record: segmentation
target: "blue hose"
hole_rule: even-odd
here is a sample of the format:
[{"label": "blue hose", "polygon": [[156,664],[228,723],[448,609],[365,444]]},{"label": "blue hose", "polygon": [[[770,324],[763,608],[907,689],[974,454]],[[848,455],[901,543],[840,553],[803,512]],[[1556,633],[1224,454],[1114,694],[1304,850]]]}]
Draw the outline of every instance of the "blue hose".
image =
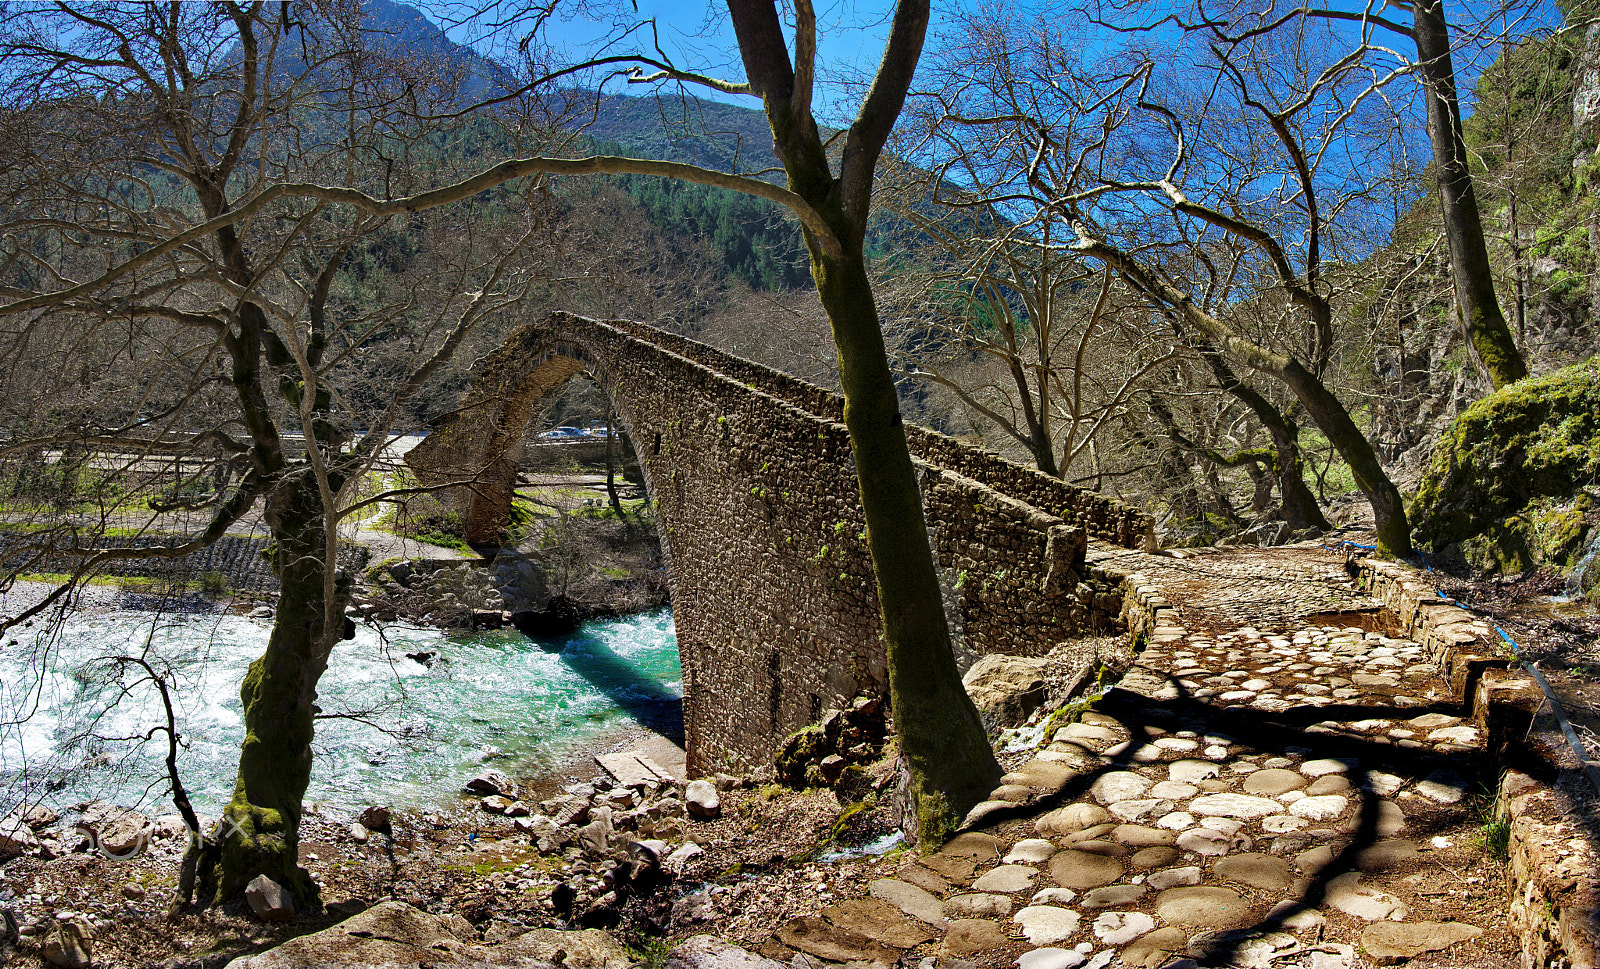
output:
[{"label": "blue hose", "polygon": [[1597,794],[1600,794],[1600,774],[1582,742],[1577,735],[1548,682],[1537,668],[1522,655],[1519,644],[1497,625],[1494,630],[1509,647],[1520,663],[1533,677],[1543,692],[1560,727],[1582,768],[1588,777]]}]

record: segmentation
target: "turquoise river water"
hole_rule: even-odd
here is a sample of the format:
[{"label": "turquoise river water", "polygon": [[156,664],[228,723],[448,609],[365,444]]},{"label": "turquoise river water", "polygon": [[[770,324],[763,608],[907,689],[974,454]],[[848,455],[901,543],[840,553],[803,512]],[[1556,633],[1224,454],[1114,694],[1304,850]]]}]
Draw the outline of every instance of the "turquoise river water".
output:
[{"label": "turquoise river water", "polygon": [[[358,626],[356,638],[337,647],[321,683],[313,781],[306,800],[347,808],[373,803],[426,808],[452,795],[466,778],[486,763],[518,776],[552,769],[597,735],[640,720],[668,732],[681,727],[680,672],[670,609],[627,618],[593,623],[547,649],[511,630],[460,634],[427,629]],[[97,797],[159,813],[170,810],[165,781],[165,716],[158,692],[141,669],[107,657],[142,656],[167,676],[185,748],[179,751],[179,771],[198,809],[214,812],[230,797],[242,733],[239,682],[266,642],[269,623],[231,615],[82,614],[33,639],[20,635],[0,648],[0,812],[23,797],[61,806]]]}]

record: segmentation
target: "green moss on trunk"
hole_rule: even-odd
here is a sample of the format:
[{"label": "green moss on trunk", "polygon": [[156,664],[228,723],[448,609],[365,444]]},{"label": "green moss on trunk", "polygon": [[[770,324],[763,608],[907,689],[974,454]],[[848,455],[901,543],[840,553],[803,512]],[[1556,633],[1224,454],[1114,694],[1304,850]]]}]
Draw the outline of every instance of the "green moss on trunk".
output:
[{"label": "green moss on trunk", "polygon": [[332,648],[343,636],[343,610],[350,594],[350,577],[339,577],[330,602],[327,593],[328,559],[315,483],[304,477],[286,483],[269,499],[266,517],[274,535],[273,565],[282,585],[274,625],[264,654],[252,663],[240,688],[245,732],[234,793],[215,834],[203,844],[191,845],[199,905],[209,905],[240,898],[248,882],[262,873],[294,892],[300,911],[315,910],[320,904],[317,887],[298,861],[298,832],[304,794],[311,777],[316,689]]},{"label": "green moss on trunk", "polygon": [[901,752],[909,768],[920,842],[925,846],[939,844],[953,833],[968,809],[989,795],[1001,774],[977,711],[962,686],[951,645],[917,481],[907,445],[896,391],[888,366],[873,296],[859,249],[838,262],[817,258],[813,265],[819,295],[832,323],[846,404],[845,411],[884,623],[892,711]]}]

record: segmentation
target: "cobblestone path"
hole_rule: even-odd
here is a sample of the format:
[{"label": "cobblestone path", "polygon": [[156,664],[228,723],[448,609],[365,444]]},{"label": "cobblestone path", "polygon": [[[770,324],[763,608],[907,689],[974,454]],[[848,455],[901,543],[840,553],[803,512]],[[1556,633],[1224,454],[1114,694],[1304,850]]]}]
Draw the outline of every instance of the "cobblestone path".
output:
[{"label": "cobblestone path", "polygon": [[935,950],[935,963],[1049,969],[1215,965],[1346,969],[1411,960],[1415,966],[1512,966],[1498,883],[1484,866],[1474,796],[1490,786],[1480,729],[1464,719],[1448,684],[1418,644],[1386,633],[1373,603],[1351,588],[1339,554],[1313,546],[1170,556],[1095,549],[1091,563],[1128,576],[1166,617],[1121,683],[1076,720],[1057,719],[948,847],[871,884],[870,894],[787,924],[775,936],[784,945],[829,961],[889,961]]}]

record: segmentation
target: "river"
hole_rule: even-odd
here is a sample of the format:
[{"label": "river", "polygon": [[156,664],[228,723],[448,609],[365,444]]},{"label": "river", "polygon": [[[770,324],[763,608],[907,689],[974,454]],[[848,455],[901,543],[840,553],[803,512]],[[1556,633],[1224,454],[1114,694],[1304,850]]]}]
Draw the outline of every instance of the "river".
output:
[{"label": "river", "polygon": [[[486,764],[523,777],[553,769],[598,735],[640,720],[667,732],[681,728],[680,672],[670,609],[591,624],[547,649],[513,631],[451,633],[419,628],[358,626],[355,639],[339,644],[321,681],[313,779],[305,800],[342,808],[382,802],[404,808],[428,808],[453,795],[468,776]],[[198,809],[214,813],[230,798],[242,734],[239,682],[266,642],[269,622],[228,615],[169,615],[117,612],[74,616],[43,634],[32,628],[0,648],[0,815],[19,799],[42,800],[55,808],[96,797],[159,814],[170,810],[165,781],[166,736],[161,698],[142,669],[105,658],[142,655],[167,676],[185,747],[179,754],[180,775]]]}]

